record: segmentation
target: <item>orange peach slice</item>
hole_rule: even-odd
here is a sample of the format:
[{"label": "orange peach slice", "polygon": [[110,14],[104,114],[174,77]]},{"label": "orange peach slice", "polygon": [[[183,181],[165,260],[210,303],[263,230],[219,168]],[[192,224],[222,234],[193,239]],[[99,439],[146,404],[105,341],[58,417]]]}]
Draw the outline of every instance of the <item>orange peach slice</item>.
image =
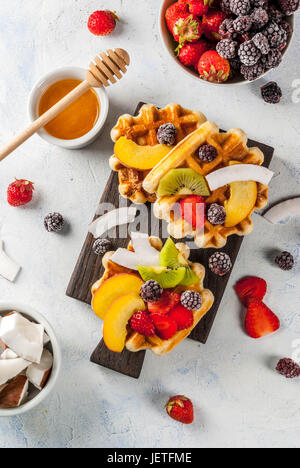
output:
[{"label": "orange peach slice", "polygon": [[253,181],[249,181],[247,182],[234,182],[230,184],[230,198],[224,202],[224,207],[226,211],[226,216],[225,227],[232,227],[237,225],[248,216],[253,209],[256,203],[257,197],[257,183]]},{"label": "orange peach slice", "polygon": [[139,294],[143,282],[139,276],[134,274],[128,273],[123,273],[111,277],[103,282],[98,289],[94,292],[92,302],[92,308],[95,314],[99,317],[104,320],[107,312],[112,303],[119,297],[129,292]]},{"label": "orange peach slice", "polygon": [[139,310],[145,310],[146,307],[142,299],[137,294],[131,293],[120,297],[113,302],[106,315],[104,321],[103,334],[103,338],[106,345],[111,351],[118,352],[122,352],[125,346],[127,334],[127,326],[130,319],[135,312]]}]

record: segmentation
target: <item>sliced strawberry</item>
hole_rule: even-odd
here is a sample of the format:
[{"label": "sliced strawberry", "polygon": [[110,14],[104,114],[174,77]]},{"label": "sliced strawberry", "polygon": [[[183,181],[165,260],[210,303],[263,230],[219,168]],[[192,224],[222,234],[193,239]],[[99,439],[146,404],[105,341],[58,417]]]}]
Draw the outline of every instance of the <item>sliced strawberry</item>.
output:
[{"label": "sliced strawberry", "polygon": [[245,323],[246,330],[250,337],[257,339],[270,334],[273,333],[280,328],[280,322],[278,318],[263,302],[258,299],[254,297],[250,297],[247,299],[248,307]]},{"label": "sliced strawberry", "polygon": [[201,197],[196,195],[192,195],[184,198],[180,200],[181,214],[182,218],[188,223],[195,229],[200,229],[204,226],[205,220],[205,200]]},{"label": "sliced strawberry", "polygon": [[257,277],[245,277],[238,282],[234,287],[241,301],[245,305],[247,305],[247,298],[254,297],[258,299],[263,300],[267,290],[267,284],[265,280],[261,278]]},{"label": "sliced strawberry", "polygon": [[147,304],[149,312],[153,314],[159,314],[164,315],[166,314],[174,307],[180,302],[180,295],[172,291],[166,290],[164,290],[162,295],[160,299],[156,302],[148,302]]},{"label": "sliced strawberry", "polygon": [[149,314],[145,311],[137,311],[132,317],[130,321],[130,326],[132,330],[136,331],[141,334],[147,336],[153,336],[155,333],[155,329],[152,321],[150,318]]},{"label": "sliced strawberry", "polygon": [[151,314],[151,319],[153,322],[155,327],[156,333],[161,339],[166,340],[170,339],[177,331],[177,325],[175,321],[168,317],[164,315],[158,314]]},{"label": "sliced strawberry", "polygon": [[187,309],[179,303],[177,306],[172,309],[168,315],[168,317],[175,321],[177,325],[178,330],[182,330],[190,328],[193,325],[194,321],[194,317],[193,312]]}]

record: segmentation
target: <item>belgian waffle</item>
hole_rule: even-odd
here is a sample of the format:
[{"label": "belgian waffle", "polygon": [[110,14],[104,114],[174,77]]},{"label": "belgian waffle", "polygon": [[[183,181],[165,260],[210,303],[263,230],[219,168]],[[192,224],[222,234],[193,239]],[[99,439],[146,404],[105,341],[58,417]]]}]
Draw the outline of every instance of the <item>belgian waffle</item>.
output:
[{"label": "belgian waffle", "polygon": [[[235,162],[246,164],[262,165],[265,156],[258,147],[248,148],[246,135],[241,129],[232,129],[226,133],[221,133],[216,125],[210,122],[206,122],[194,132],[194,141],[190,142],[191,138],[185,138],[178,146],[188,145],[184,157],[178,158],[172,150],[147,176],[143,182],[144,189],[154,194],[161,179],[171,168],[188,167],[205,176],[214,171]],[[228,236],[235,234],[242,236],[249,234],[254,229],[251,217],[253,211],[263,208],[268,203],[268,187],[257,182],[257,199],[253,210],[238,224],[232,227],[226,227],[222,225],[213,225],[206,220],[203,231],[196,230],[188,223],[175,213],[174,206],[182,196],[165,196],[157,200],[154,205],[154,212],[155,216],[168,222],[168,232],[175,238],[180,239],[188,235],[193,237],[197,246],[203,248],[221,248],[226,244]],[[218,150],[218,157],[210,163],[204,163],[196,156],[196,150],[204,143],[212,145]],[[228,185],[213,191],[206,200],[207,204],[214,203],[223,204],[229,197]]]},{"label": "belgian waffle", "polygon": [[[134,331],[129,333],[126,342],[126,348],[132,352],[136,352],[149,349],[157,355],[163,355],[169,352],[188,336],[204,315],[209,311],[212,306],[214,301],[214,297],[211,291],[203,288],[203,283],[205,275],[205,269],[201,264],[197,263],[188,262],[190,266],[199,278],[199,282],[191,287],[188,288],[198,292],[201,294],[203,301],[201,308],[194,312],[194,322],[193,326],[186,330],[178,331],[170,340],[162,340],[156,334],[152,337],[146,337]],[[107,252],[103,258],[103,264],[105,271],[103,275],[92,287],[92,294],[94,294],[101,284],[107,279],[121,273],[132,272],[132,270],[127,269],[114,263],[110,259],[114,252]],[[191,251],[184,243],[177,243],[176,246],[187,262]],[[156,237],[151,237],[150,240],[152,246],[160,251],[163,245],[161,240]],[[180,294],[187,288],[179,286],[174,290]],[[133,250],[131,242],[129,243],[128,250]]]},{"label": "belgian waffle", "polygon": [[[177,143],[198,128],[206,121],[205,116],[200,112],[193,111],[182,108],[179,104],[168,104],[164,109],[159,109],[151,104],[146,104],[141,107],[138,116],[132,116],[128,114],[122,115],[111,132],[111,138],[115,142],[122,136],[132,140],[136,143],[142,146],[146,145],[153,146],[158,143],[156,135],[159,127],[164,124],[169,122],[175,125],[177,132]],[[125,167],[114,154],[110,159],[110,168],[119,173],[119,190],[121,195],[140,205],[148,201],[153,203],[156,199],[156,195],[148,193],[143,187],[143,181],[149,171],[140,171],[136,169]]]}]

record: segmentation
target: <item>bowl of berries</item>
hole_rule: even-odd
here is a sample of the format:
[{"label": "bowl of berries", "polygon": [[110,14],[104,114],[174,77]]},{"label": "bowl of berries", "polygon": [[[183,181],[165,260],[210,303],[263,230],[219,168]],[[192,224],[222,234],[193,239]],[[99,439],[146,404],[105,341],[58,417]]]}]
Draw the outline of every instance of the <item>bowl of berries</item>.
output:
[{"label": "bowl of berries", "polygon": [[294,29],[294,12],[299,9],[299,0],[163,0],[160,15],[160,32],[162,41],[168,53],[184,72],[195,78],[214,84],[244,84],[262,77],[274,68],[279,66],[291,43]]}]

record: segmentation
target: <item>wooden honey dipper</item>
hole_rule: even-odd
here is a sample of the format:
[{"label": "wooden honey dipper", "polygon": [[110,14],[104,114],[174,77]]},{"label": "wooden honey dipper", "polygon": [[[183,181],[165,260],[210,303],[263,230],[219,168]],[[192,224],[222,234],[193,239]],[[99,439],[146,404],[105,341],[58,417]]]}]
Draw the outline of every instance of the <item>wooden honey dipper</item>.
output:
[{"label": "wooden honey dipper", "polygon": [[86,73],[86,79],[68,94],[42,115],[17,136],[8,144],[0,150],[0,162],[16,149],[40,129],[46,125],[78,98],[91,88],[100,88],[103,86],[107,87],[115,83],[123,77],[122,73],[125,74],[130,63],[130,58],[128,53],[122,49],[118,48],[113,50],[110,49],[105,52],[102,52],[94,58],[94,62],[90,62],[89,69]]}]

